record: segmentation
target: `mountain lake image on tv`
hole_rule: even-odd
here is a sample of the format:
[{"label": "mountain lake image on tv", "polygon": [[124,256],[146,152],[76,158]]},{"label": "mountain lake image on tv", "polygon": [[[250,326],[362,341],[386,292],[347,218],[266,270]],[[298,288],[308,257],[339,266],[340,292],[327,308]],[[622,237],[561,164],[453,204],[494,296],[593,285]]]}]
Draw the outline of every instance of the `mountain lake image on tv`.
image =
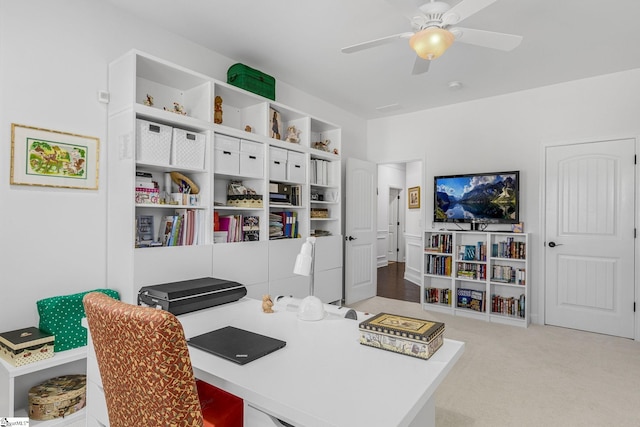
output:
[{"label": "mountain lake image on tv", "polygon": [[441,176],[435,176],[434,181],[435,200],[434,209],[434,222],[492,223],[519,223],[519,171],[510,172],[499,172]]}]

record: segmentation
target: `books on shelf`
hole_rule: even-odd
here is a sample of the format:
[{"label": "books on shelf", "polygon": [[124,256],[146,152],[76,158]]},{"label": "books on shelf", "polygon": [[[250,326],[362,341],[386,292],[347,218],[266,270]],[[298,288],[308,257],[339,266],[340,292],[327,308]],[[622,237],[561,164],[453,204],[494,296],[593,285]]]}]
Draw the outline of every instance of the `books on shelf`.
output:
[{"label": "books on shelf", "polygon": [[269,239],[290,238],[296,238],[299,233],[298,213],[295,211],[283,211],[281,212],[271,212],[269,218]]},{"label": "books on shelf", "polygon": [[453,240],[453,235],[449,234],[433,234],[427,241],[425,247],[425,252],[445,253],[449,254],[452,252]]},{"label": "books on shelf", "polygon": [[184,208],[185,209],[176,209],[174,215],[164,215],[160,224],[158,235],[158,245],[165,246],[176,246],[197,245],[203,240],[201,223],[202,211],[198,211]]},{"label": "books on shelf", "polygon": [[438,275],[443,276],[450,276],[452,269],[452,260],[451,256],[441,255],[436,255],[428,254],[426,258],[425,273],[426,274]]},{"label": "books on shelf", "polygon": [[442,346],[445,323],[386,313],[380,313],[359,324],[360,338],[360,344],[423,359],[428,359]]},{"label": "books on shelf", "polygon": [[[253,215],[219,215],[218,219],[219,227],[218,231],[214,231],[214,243],[225,243],[248,241],[258,241],[260,236],[259,232],[260,228],[260,223],[259,216]],[[223,240],[223,236],[227,236],[225,240]]]},{"label": "books on shelf", "polygon": [[457,248],[458,260],[465,261],[486,261],[486,244],[481,241],[474,245],[458,245]]},{"label": "books on shelf", "polygon": [[425,289],[425,302],[430,303],[436,303],[440,304],[451,305],[451,289],[447,288],[440,288],[430,287]]},{"label": "books on shelf", "polygon": [[492,297],[492,304],[491,309],[492,313],[505,315],[513,317],[525,318],[526,310],[526,298],[524,294],[522,294],[518,297],[505,297],[493,294]]},{"label": "books on shelf", "polygon": [[485,291],[479,291],[472,289],[457,288],[457,308],[465,308],[480,312],[485,312]]},{"label": "books on shelf", "polygon": [[492,244],[492,257],[504,258],[521,259],[526,259],[526,243],[524,242],[516,241],[514,238],[510,237],[503,241]]},{"label": "books on shelf", "polygon": [[525,285],[526,279],[526,270],[521,268],[515,268],[510,266],[502,265],[493,265],[492,270],[492,274],[491,281],[498,282],[521,285]]}]

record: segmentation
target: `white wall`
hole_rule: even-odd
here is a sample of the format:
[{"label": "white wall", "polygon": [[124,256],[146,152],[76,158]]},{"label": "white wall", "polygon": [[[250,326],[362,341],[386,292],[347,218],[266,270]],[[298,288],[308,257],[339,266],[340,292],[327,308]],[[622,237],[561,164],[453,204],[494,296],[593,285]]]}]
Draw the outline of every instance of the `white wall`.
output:
[{"label": "white wall", "polygon": [[[432,192],[434,175],[457,173],[521,170],[521,218],[525,225],[525,231],[531,233],[530,247],[532,298],[532,321],[543,322],[543,305],[540,288],[542,282],[540,272],[541,245],[545,239],[540,234],[541,213],[539,209],[542,153],[542,145],[546,142],[597,140],[612,137],[636,137],[640,132],[640,69],[577,81],[404,115],[370,121],[368,125],[368,158],[372,161],[394,161],[409,158],[425,158],[424,204],[425,226],[431,227],[433,203]],[[395,140],[403,144],[389,144]]]},{"label": "white wall", "polygon": [[[97,90],[107,90],[107,63],[134,48],[224,81],[227,68],[236,62],[163,30],[139,21],[98,0],[1,0],[0,5],[0,131],[2,147],[0,182],[2,254],[0,258],[1,287],[4,300],[0,312],[0,332],[38,324],[35,301],[45,297],[78,292],[105,286],[106,262],[106,149],[107,116],[106,105],[97,101]],[[98,137],[102,143],[99,167],[99,191],[71,190],[9,185],[11,123],[16,123]],[[276,95],[279,102],[343,127],[342,155],[364,158],[366,122],[351,114],[277,80]],[[261,64],[249,64],[259,69]]]}]

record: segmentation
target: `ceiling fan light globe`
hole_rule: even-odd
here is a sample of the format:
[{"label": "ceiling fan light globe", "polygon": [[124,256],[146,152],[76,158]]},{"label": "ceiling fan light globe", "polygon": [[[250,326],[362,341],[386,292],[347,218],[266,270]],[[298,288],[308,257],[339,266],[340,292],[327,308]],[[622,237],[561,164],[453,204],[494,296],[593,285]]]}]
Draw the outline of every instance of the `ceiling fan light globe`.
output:
[{"label": "ceiling fan light globe", "polygon": [[437,27],[429,27],[414,34],[410,39],[409,43],[411,47],[416,53],[420,57],[424,59],[431,60],[435,59],[442,55],[451,45],[455,39],[454,35],[450,31]]}]

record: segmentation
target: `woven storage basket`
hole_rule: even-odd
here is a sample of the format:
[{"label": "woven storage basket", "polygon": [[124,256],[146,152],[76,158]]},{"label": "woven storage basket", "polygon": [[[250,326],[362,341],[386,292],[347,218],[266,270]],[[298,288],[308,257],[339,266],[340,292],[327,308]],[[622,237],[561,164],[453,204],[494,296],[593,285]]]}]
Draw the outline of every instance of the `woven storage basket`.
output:
[{"label": "woven storage basket", "polygon": [[28,393],[29,405],[29,418],[36,420],[50,420],[67,416],[76,412],[83,408],[86,403],[86,375],[67,375],[50,379],[42,383],[31,388]]},{"label": "woven storage basket", "polygon": [[171,154],[171,165],[189,168],[204,169],[205,159],[205,136],[201,134],[186,131],[186,130],[174,128],[173,130]]},{"label": "woven storage basket", "polygon": [[172,127],[143,120],[137,119],[136,148],[136,160],[139,162],[165,165],[169,165],[171,154]]}]

